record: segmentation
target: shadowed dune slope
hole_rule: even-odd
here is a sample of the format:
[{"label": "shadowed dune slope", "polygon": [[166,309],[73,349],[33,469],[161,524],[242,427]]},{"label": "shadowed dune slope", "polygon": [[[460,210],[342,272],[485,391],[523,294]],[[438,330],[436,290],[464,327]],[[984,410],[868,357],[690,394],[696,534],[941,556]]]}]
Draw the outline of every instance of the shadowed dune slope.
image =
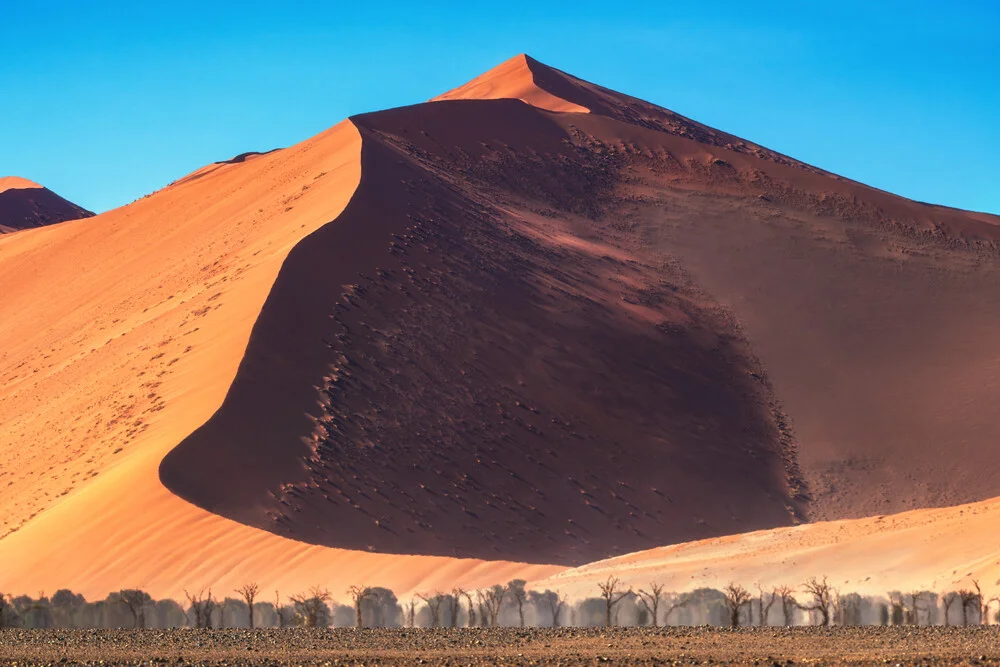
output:
[{"label": "shadowed dune slope", "polygon": [[69,220],[89,217],[94,214],[66,200],[40,185],[26,179],[10,176],[0,178],[0,234],[58,223]]},{"label": "shadowed dune slope", "polygon": [[[586,161],[562,160],[570,135],[549,117],[522,102],[499,100],[438,103],[355,118],[363,137],[362,182],[343,216],[293,249],[271,291],[223,409],[164,460],[160,477],[169,488],[207,509],[308,542],[379,551],[573,563],[667,541],[791,522],[792,517],[779,438],[766,385],[730,322],[657,259],[610,243],[606,228],[587,214],[608,175]],[[538,184],[543,171],[552,190],[520,193],[502,182],[516,175]],[[707,483],[717,496],[693,508],[684,500],[701,495]]]}]

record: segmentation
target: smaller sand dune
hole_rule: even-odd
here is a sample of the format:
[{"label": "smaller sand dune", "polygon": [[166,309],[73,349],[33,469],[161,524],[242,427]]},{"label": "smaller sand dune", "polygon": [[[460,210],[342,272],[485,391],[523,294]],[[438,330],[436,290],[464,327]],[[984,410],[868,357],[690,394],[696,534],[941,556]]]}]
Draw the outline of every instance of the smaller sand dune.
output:
[{"label": "smaller sand dune", "polygon": [[764,588],[785,584],[796,587],[809,578],[828,576],[831,584],[842,592],[881,595],[893,590],[927,590],[943,592],[971,586],[972,579],[978,579],[988,598],[1000,593],[1000,548],[994,538],[1000,525],[1000,497],[986,501],[942,509],[916,510],[894,515],[802,525],[662,547],[589,564],[533,583],[532,587],[556,589],[574,599],[597,595],[597,583],[615,575],[627,584],[638,588],[654,581],[664,584],[667,590],[680,592],[706,586],[720,588],[733,580],[749,587],[759,582]]},{"label": "smaller sand dune", "polygon": [[15,176],[0,177],[0,234],[48,225],[70,220],[91,217],[93,213],[66,200],[39,184],[24,178]]}]

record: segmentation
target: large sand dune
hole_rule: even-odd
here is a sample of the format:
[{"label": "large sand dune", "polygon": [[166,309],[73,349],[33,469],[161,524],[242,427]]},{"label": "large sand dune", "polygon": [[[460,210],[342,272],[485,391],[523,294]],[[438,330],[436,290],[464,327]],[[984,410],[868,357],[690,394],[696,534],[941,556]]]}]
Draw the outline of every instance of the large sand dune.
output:
[{"label": "large sand dune", "polygon": [[[183,588],[228,588],[248,577],[293,593],[317,582],[337,589],[362,580],[402,592],[552,575],[568,565],[671,543],[798,523],[973,501],[1000,494],[990,407],[999,396],[990,342],[1000,275],[996,265],[997,217],[916,203],[848,181],[646,103],[600,88],[521,56],[430,103],[359,116],[292,148],[215,163],[122,210],[0,238],[0,505],[5,536],[0,541],[0,590],[31,591],[67,586],[94,596],[127,585],[177,597]],[[929,550],[921,580],[950,554]],[[959,531],[949,513],[934,510],[925,519]],[[774,544],[791,544],[801,527],[774,532]],[[872,548],[862,521],[858,553]]]}]

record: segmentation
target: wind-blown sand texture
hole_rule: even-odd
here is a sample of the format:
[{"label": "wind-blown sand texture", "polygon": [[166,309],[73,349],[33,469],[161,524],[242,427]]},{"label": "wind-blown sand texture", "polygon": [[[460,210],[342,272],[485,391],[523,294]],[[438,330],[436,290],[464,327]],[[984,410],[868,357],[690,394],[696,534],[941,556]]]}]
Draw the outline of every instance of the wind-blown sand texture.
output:
[{"label": "wind-blown sand texture", "polygon": [[[291,148],[214,163],[131,205],[99,216],[0,239],[0,380],[1,590],[72,588],[93,597],[127,585],[178,598],[183,588],[229,590],[247,578],[294,593],[318,582],[336,591],[354,582],[386,586],[400,593],[521,578],[541,580],[569,566],[671,543],[796,524],[807,519],[851,517],[979,500],[1000,494],[990,407],[1000,395],[990,341],[996,318],[988,307],[1000,294],[997,217],[920,204],[863,186],[520,56],[430,103],[358,116]],[[936,572],[979,548],[970,541],[966,555],[930,552]],[[956,509],[927,512],[928,521],[957,527]],[[780,528],[773,539],[803,531],[828,528]]]},{"label": "wind-blown sand texture", "polygon": [[27,179],[14,176],[0,177],[0,234],[10,233],[18,230],[44,226],[70,220],[92,216],[92,213],[66,200],[40,185]]}]

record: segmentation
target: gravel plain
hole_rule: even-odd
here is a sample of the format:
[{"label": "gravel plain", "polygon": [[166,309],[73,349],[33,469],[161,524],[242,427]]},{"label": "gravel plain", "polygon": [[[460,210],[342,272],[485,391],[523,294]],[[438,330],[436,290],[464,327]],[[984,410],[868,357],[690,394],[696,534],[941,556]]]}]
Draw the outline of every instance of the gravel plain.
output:
[{"label": "gravel plain", "polygon": [[967,628],[921,627],[792,628],[617,628],[369,629],[67,630],[63,629],[35,630],[8,629],[0,631],[0,664],[20,666],[82,664],[110,666],[179,664],[216,665],[400,665],[423,664],[466,665],[720,664],[777,665],[811,664],[946,665],[1000,665],[1000,626]]}]

